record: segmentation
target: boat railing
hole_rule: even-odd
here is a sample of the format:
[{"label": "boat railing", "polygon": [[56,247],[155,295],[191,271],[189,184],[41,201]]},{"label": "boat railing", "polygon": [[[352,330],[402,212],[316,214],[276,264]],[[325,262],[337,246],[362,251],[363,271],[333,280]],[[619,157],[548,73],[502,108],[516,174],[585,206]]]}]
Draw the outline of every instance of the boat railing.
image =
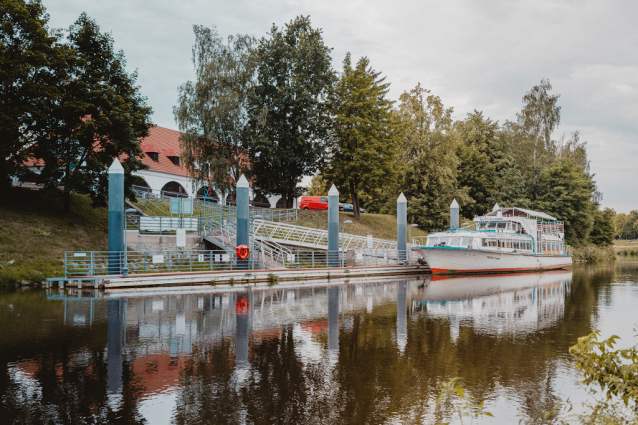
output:
[{"label": "boat railing", "polygon": [[414,237],[411,242],[412,246],[426,246],[427,242],[427,236],[417,236],[419,237]]}]

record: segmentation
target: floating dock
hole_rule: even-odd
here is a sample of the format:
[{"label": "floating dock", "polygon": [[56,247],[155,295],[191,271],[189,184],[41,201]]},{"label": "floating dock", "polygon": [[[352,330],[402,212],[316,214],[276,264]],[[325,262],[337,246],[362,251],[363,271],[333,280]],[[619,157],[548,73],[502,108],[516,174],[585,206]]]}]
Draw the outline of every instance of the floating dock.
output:
[{"label": "floating dock", "polygon": [[414,264],[416,265],[388,265],[350,268],[346,267],[328,268],[273,269],[183,272],[161,273],[150,273],[131,275],[78,276],[62,278],[53,278],[47,279],[47,287],[51,287],[55,282],[62,288],[66,287],[106,289],[183,286],[210,285],[241,285],[264,286],[272,285],[279,282],[316,280],[321,279],[338,279],[361,278],[377,276],[391,276],[429,274],[431,269],[426,265]]}]

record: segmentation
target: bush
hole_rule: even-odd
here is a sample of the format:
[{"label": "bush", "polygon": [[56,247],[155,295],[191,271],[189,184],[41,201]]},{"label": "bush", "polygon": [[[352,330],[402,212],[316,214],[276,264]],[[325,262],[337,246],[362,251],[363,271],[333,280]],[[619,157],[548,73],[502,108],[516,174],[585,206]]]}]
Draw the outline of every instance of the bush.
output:
[{"label": "bush", "polygon": [[583,245],[572,247],[572,254],[574,261],[579,262],[594,262],[601,261],[612,260],[616,258],[616,253],[612,247],[600,247],[590,244]]}]

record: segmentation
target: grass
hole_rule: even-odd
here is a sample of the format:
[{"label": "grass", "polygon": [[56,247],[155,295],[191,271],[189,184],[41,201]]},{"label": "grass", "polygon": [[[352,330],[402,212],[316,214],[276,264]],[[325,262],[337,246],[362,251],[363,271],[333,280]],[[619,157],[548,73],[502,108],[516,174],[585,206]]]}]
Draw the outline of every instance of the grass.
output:
[{"label": "grass", "polygon": [[[374,214],[364,213],[360,215],[360,220],[354,220],[354,213],[349,213],[339,212],[339,219],[340,225],[339,230],[341,233],[343,220],[350,220],[354,223],[345,225],[345,233],[363,236],[371,234],[376,238],[391,240],[396,240],[397,234],[397,220],[396,216],[384,214]],[[320,229],[327,230],[328,226],[327,221],[327,211],[311,211],[299,210],[297,225]],[[418,228],[412,228],[411,237],[426,236],[428,233]]]},{"label": "grass", "polygon": [[[21,188],[13,188],[0,199],[0,285],[8,285],[23,282],[35,283],[43,281],[46,277],[63,276],[63,257],[65,251],[86,250],[106,251],[108,244],[108,212],[106,208],[92,208],[90,197],[72,194],[71,213],[63,213],[61,197],[55,194]],[[15,262],[9,265],[10,260]]]},{"label": "grass", "polygon": [[601,247],[591,244],[575,246],[572,247],[572,257],[575,262],[592,262],[612,260],[616,259],[616,254],[617,254],[612,246]]}]

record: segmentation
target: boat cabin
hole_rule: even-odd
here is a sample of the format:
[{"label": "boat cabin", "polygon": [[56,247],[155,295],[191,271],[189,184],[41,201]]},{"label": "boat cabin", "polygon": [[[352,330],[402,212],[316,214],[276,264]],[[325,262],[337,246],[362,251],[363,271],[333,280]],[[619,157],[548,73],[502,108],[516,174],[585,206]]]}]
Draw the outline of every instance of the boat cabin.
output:
[{"label": "boat cabin", "polygon": [[564,223],[547,214],[519,208],[500,208],[497,203],[491,213],[474,218],[473,223],[467,223],[460,229],[452,229],[446,232],[436,232],[428,236],[426,247],[441,247],[484,250],[502,252],[511,252],[530,253],[550,255],[566,255],[570,248],[564,244]]}]

